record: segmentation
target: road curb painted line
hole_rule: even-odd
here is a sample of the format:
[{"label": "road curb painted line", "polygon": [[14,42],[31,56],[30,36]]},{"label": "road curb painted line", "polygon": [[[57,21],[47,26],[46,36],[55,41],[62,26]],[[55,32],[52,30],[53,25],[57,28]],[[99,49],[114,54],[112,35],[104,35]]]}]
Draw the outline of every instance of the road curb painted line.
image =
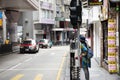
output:
[{"label": "road curb painted line", "polygon": [[20,75],[17,75],[10,80],[18,80],[24,76],[23,74],[18,74]]},{"label": "road curb painted line", "polygon": [[60,80],[61,72],[62,72],[62,68],[64,64],[67,53],[65,53],[62,59],[62,62],[61,62],[59,70],[57,76],[56,80]]},{"label": "road curb painted line", "polygon": [[42,80],[43,75],[42,74],[38,74],[35,78],[34,80]]}]

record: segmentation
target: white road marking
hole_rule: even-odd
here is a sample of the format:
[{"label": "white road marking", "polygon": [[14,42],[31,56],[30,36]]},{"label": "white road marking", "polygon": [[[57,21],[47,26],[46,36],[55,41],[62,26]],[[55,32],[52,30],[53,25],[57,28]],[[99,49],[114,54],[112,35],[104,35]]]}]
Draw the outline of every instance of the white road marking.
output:
[{"label": "white road marking", "polygon": [[51,55],[54,55],[56,53],[51,53]]},{"label": "white road marking", "polygon": [[[59,68],[37,68],[39,69],[34,68],[30,68],[28,69],[9,69],[6,71],[20,71],[18,70],[24,71],[26,71],[37,70],[35,71],[40,70],[62,70],[62,68],[57,69]],[[1,70],[6,70],[4,69],[0,69]]]},{"label": "white road marking", "polygon": [[29,58],[22,63],[27,62],[33,59],[31,58]]},{"label": "white road marking", "polygon": [[21,65],[23,63],[18,63],[18,64],[10,68],[9,70],[12,70]]}]

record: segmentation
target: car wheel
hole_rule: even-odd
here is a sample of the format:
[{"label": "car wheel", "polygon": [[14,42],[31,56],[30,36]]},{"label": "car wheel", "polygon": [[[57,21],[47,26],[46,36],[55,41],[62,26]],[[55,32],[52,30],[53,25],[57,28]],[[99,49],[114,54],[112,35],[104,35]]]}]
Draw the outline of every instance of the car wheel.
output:
[{"label": "car wheel", "polygon": [[48,45],[45,47],[48,48]]},{"label": "car wheel", "polygon": [[38,52],[39,52],[39,48],[35,51]]},{"label": "car wheel", "polygon": [[51,45],[50,48],[52,47]]},{"label": "car wheel", "polygon": [[43,48],[43,46],[41,45],[39,45],[39,48]]}]

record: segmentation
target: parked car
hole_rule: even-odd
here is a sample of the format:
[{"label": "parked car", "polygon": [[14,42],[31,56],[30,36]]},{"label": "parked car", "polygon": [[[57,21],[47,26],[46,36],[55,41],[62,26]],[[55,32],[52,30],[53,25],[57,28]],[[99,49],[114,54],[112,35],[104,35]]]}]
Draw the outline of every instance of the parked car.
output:
[{"label": "parked car", "polygon": [[51,48],[53,45],[51,40],[47,39],[40,39],[39,44],[40,49],[41,48],[45,48],[43,47],[47,48]]},{"label": "parked car", "polygon": [[29,52],[38,52],[39,50],[39,45],[37,41],[33,39],[26,39],[28,40],[24,40],[20,45],[20,53]]}]

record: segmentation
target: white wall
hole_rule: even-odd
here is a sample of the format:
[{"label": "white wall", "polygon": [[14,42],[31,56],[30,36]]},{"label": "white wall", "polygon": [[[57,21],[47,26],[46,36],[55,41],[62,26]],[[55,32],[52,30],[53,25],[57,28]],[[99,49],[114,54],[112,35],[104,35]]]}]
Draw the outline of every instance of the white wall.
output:
[{"label": "white wall", "polygon": [[[33,38],[34,40],[34,36],[32,35],[34,35],[34,31],[33,18],[33,12],[31,11],[26,11],[28,12],[23,12],[23,38],[27,37],[26,36],[26,33],[29,33],[29,38]],[[26,21],[27,21],[27,22],[26,23]]]},{"label": "white wall", "polygon": [[88,19],[88,22],[91,23],[98,21],[99,21],[100,10],[100,6],[94,6],[88,9],[84,8],[83,7],[82,14],[83,12],[82,17],[83,21],[87,19]]},{"label": "white wall", "polygon": [[94,43],[93,48],[94,56],[99,63],[100,65],[100,61],[101,57],[100,59],[101,55],[101,37],[100,39],[101,33],[101,24],[98,20],[98,22],[95,22],[94,25],[94,32],[93,36],[95,37],[93,37]]}]

